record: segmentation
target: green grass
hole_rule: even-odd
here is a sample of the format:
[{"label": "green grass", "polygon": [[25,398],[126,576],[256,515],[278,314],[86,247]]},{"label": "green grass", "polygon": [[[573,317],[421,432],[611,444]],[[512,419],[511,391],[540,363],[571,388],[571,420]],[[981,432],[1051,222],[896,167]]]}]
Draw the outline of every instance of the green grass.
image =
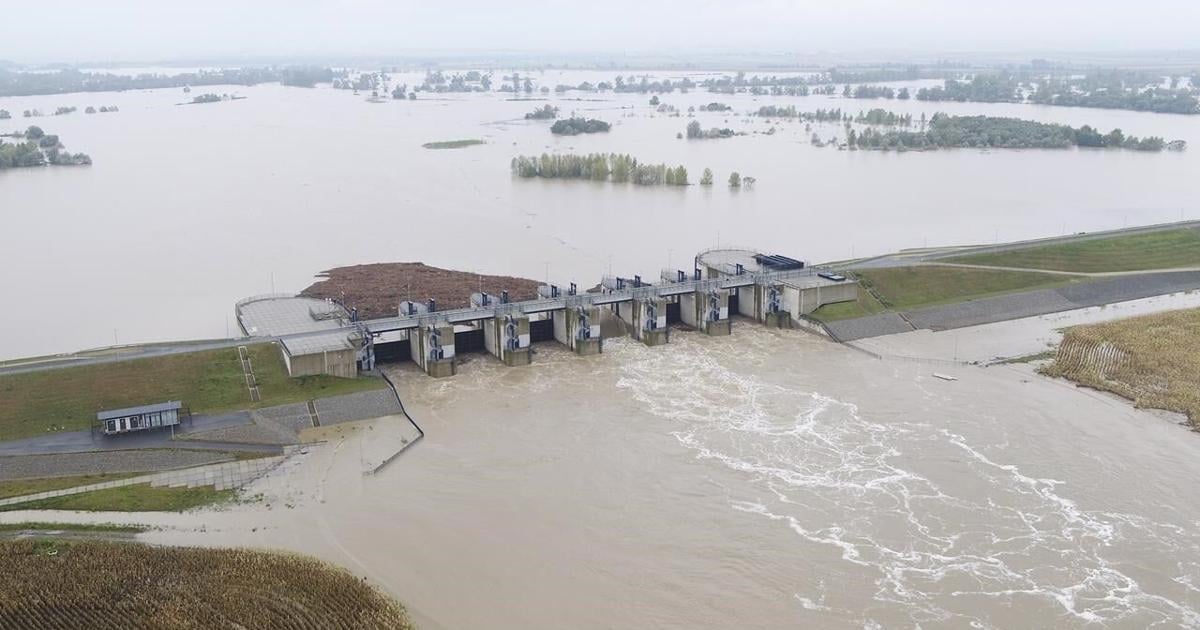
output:
[{"label": "green grass", "polygon": [[233,490],[217,490],[211,486],[192,488],[151,487],[148,483],[118,487],[0,507],[0,511],[29,510],[41,510],[120,511],[127,512],[150,511],[179,511],[231,500],[236,496]]},{"label": "green grass", "polygon": [[45,530],[54,531],[113,533],[137,533],[146,531],[146,527],[109,524],[63,523],[28,522],[0,524],[0,533],[27,531],[40,531]]},{"label": "green grass", "polygon": [[480,139],[461,139],[463,140],[442,141],[425,143],[421,147],[428,149],[452,149],[463,148],[471,146],[484,144],[484,141]]},{"label": "green grass", "polygon": [[85,475],[5,481],[0,482],[0,499],[74,487],[118,480],[144,474],[146,473],[121,473]]},{"label": "green grass", "polygon": [[237,348],[230,348],[15,374],[0,375],[0,441],[40,435],[50,431],[88,429],[97,411],[179,399],[194,413],[213,413],[290,403],[386,387],[381,378],[370,377],[347,379],[324,375],[289,378],[276,344],[260,344],[247,347],[261,395],[261,401],[252,403],[245,385]]},{"label": "green grass", "polygon": [[1089,273],[1145,270],[1200,266],[1200,229],[1184,229],[1171,230],[1026,248],[1012,251],[960,256],[946,259],[944,262]]},{"label": "green grass", "polygon": [[858,299],[854,301],[828,304],[817,309],[810,315],[816,319],[826,322],[855,318],[882,312],[887,309],[867,291],[860,289]]},{"label": "green grass", "polygon": [[1066,284],[1074,280],[1060,275],[1018,271],[977,269],[939,266],[914,266],[863,270],[856,272],[863,284],[871,287],[880,294],[885,306],[893,309],[904,310],[964,301],[1006,293]]}]

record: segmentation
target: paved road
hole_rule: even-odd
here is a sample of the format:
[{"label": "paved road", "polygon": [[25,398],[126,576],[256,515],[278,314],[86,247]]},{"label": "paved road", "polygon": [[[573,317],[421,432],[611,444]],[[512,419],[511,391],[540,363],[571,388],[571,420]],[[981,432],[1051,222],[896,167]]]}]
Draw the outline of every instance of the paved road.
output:
[{"label": "paved road", "polygon": [[[243,444],[226,442],[188,441],[174,441],[169,430],[151,430],[115,436],[109,436],[87,430],[51,433],[41,436],[10,441],[0,442],[0,456],[35,455],[156,448],[179,448],[205,450],[266,452],[279,450],[278,448],[259,444]],[[194,415],[184,428],[186,434],[248,424],[252,421],[248,412],[234,412],[226,414],[204,416]]]},{"label": "paved road", "polygon": [[1134,300],[1154,296],[1200,289],[1200,271],[1145,273],[1107,277],[1053,288],[1039,289],[896,313],[888,313],[827,323],[827,327],[842,342],[920,329],[946,330]]}]

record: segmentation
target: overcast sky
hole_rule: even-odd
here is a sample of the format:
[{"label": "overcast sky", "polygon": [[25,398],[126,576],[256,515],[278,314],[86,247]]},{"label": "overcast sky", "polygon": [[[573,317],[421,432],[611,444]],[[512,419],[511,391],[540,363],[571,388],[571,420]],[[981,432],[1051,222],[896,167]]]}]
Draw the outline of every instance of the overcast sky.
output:
[{"label": "overcast sky", "polygon": [[433,51],[519,51],[557,53],[666,53],[685,55],[691,51],[785,52],[900,50],[925,52],[1120,51],[1200,48],[1200,0],[590,0],[242,0],[2,0],[6,25],[0,38],[0,58],[24,62],[155,61],[202,57],[285,56],[384,56]]}]

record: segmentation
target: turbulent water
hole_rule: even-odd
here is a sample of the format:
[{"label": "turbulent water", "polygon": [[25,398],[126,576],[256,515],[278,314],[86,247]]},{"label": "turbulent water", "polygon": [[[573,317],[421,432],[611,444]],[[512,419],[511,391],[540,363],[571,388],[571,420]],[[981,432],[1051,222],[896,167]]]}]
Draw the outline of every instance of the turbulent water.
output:
[{"label": "turbulent water", "polygon": [[[35,122],[95,160],[90,168],[21,169],[0,173],[0,291],[11,304],[0,315],[0,359],[137,341],[218,337],[237,330],[231,319],[233,302],[248,295],[301,289],[323,268],[367,262],[418,260],[438,266],[591,285],[608,272],[652,278],[665,266],[686,267],[696,251],[722,243],[762,248],[813,261],[841,259],[927,245],[988,242],[1194,218],[1200,194],[1192,182],[1200,159],[1200,116],[1018,105],[711,94],[699,89],[660,97],[684,115],[669,117],[649,105],[649,95],[571,92],[545,97],[563,111],[613,122],[610,133],[555,138],[547,122],[522,119],[544,100],[514,101],[499,93],[434,96],[376,103],[346,91],[261,86],[206,86],[186,95],[176,89],[0,98],[0,107],[19,116],[0,124],[5,133]],[[1192,151],[1155,154],[1103,150],[993,151],[964,150],[900,154],[815,148],[809,137],[845,136],[841,125],[769,121],[746,115],[764,105],[863,110],[878,106],[915,116],[948,113],[1011,116],[1190,141]],[[706,166],[716,172],[716,187],[649,188],[588,182],[514,180],[508,169],[512,156],[553,152],[626,152],[643,161],[685,165],[694,184]],[[696,113],[703,127],[728,127],[748,135],[704,142],[675,139],[688,123],[687,108],[723,101],[734,111]],[[616,70],[532,73],[538,87],[613,80]],[[199,92],[238,93],[244,100],[177,107]],[[479,138],[488,144],[457,150],[426,150],[423,142]],[[730,191],[723,183],[733,170],[758,178],[755,190]],[[80,108],[74,115],[21,119],[23,109],[53,110],[61,105]],[[704,79],[705,73],[648,71],[652,77]],[[86,115],[88,106],[118,105],[119,113]],[[418,84],[421,74],[396,74],[392,83]]]},{"label": "turbulent water", "polygon": [[[685,342],[687,353],[660,352],[648,360],[632,362],[618,381],[653,416],[670,422],[672,435],[697,457],[740,474],[744,485],[728,496],[730,509],[795,533],[797,544],[826,559],[825,570],[800,571],[791,584],[796,604],[820,619],[835,619],[864,627],[918,624],[983,627],[1107,622],[1125,627],[1200,625],[1197,553],[1200,537],[1188,522],[1162,521],[1115,509],[1081,507],[1073,498],[1086,480],[1064,481],[1064,470],[1050,477],[1024,471],[1036,436],[1014,434],[1001,426],[1024,410],[980,409],[939,391],[952,387],[917,376],[912,392],[926,413],[891,410],[864,412],[851,400],[826,395],[792,375],[774,373],[769,362],[730,361],[718,350]],[[775,336],[757,334],[745,354],[772,353]],[[1079,462],[1062,462],[1064,469],[1078,468]]]},{"label": "turbulent water", "polygon": [[[853,628],[1200,627],[1200,512],[1194,485],[1200,473],[1200,441],[1191,431],[1111,397],[1035,376],[1026,366],[978,367],[875,358],[796,331],[769,331],[741,321],[730,338],[675,332],[668,346],[649,348],[628,339],[609,339],[601,356],[578,357],[553,344],[540,344],[532,367],[508,368],[488,356],[469,355],[454,378],[434,380],[405,365],[392,368],[409,409],[427,434],[379,473],[363,475],[389,423],[356,432],[323,428],[322,443],[246,491],[262,500],[209,513],[132,517],[165,526],[143,536],[150,542],[286,548],[320,556],[366,577],[406,603],[422,628]],[[91,518],[120,523],[130,516],[103,513]],[[933,378],[934,370],[958,376],[957,382]],[[16,512],[5,519],[45,519]]]}]

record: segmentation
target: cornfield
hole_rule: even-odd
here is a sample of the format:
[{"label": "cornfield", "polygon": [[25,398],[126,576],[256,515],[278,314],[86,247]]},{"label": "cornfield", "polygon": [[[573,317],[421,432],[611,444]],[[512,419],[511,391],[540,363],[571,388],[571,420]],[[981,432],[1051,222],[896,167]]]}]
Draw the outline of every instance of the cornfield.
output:
[{"label": "cornfield", "polygon": [[138,544],[94,541],[74,542],[25,539],[0,542],[0,630],[75,629],[144,629],[257,628],[310,630],[325,629],[410,629],[404,609],[348,572],[302,556],[244,550],[155,547]]},{"label": "cornfield", "polygon": [[1112,392],[1133,400],[1137,406],[1164,409],[1186,414],[1194,427],[1200,427],[1200,308],[1137,317],[1099,324],[1072,327],[1066,331],[1053,362],[1043,370],[1047,375],[1064,377],[1086,386]]}]

